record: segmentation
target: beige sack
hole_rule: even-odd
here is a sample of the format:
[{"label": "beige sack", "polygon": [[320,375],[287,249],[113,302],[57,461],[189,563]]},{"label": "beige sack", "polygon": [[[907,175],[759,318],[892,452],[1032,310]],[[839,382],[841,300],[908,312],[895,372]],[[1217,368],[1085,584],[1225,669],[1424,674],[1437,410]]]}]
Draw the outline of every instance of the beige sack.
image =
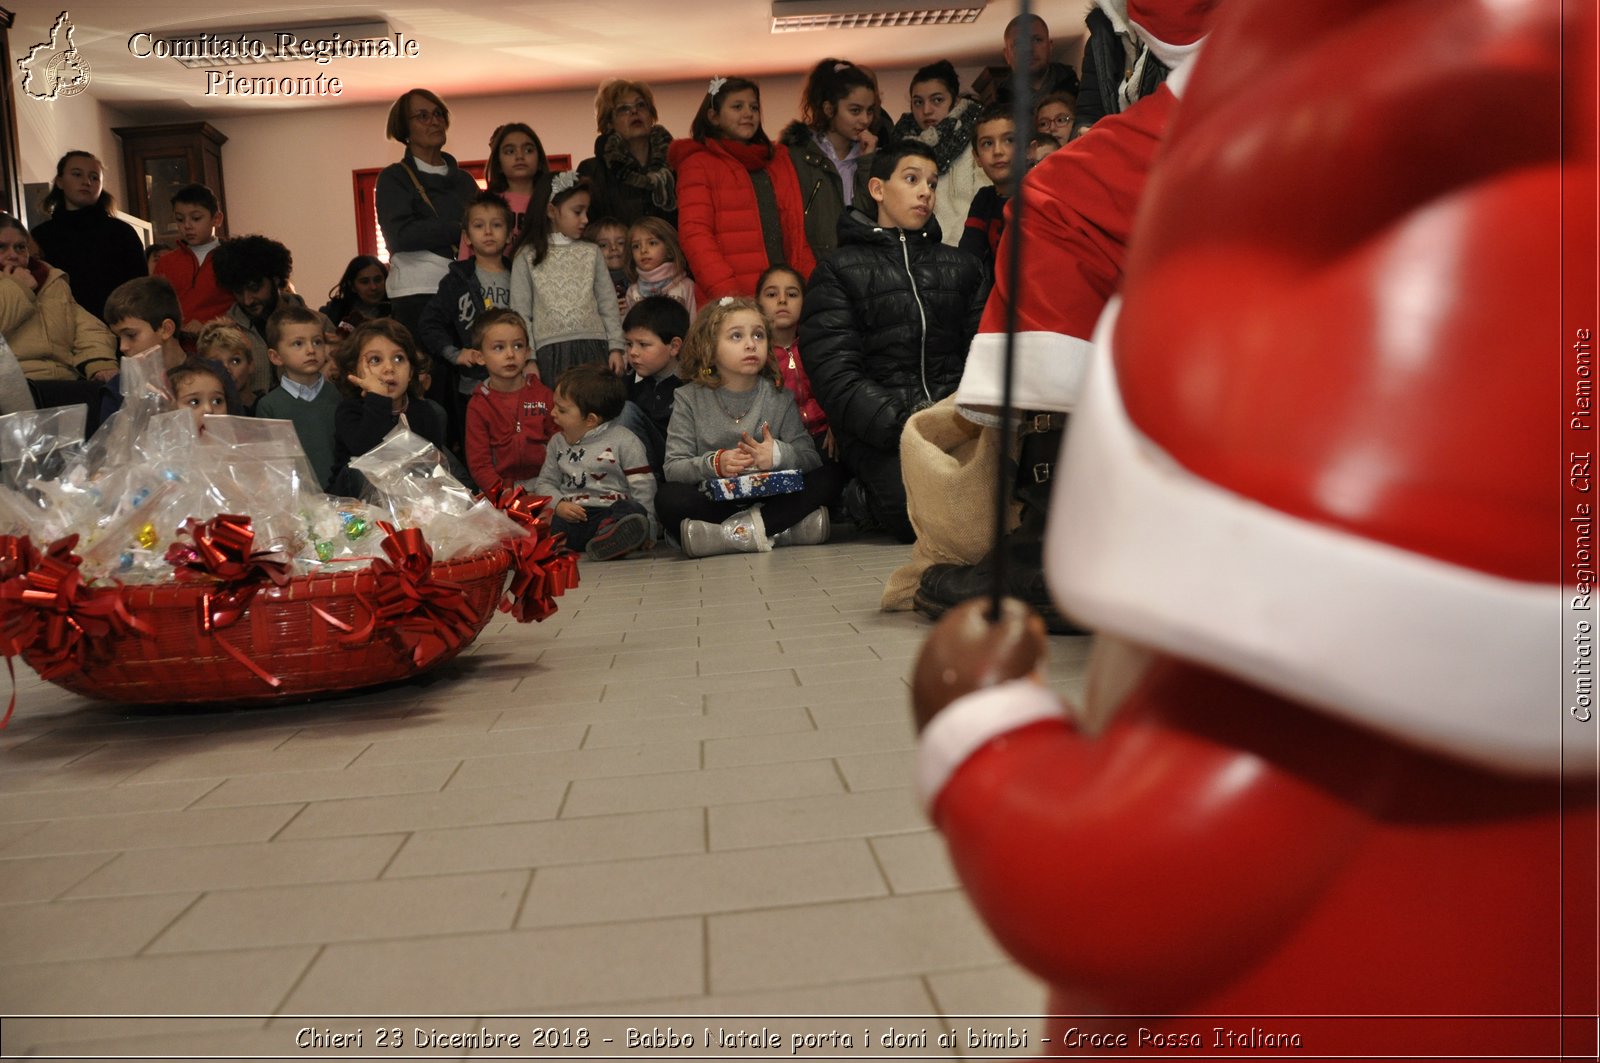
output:
[{"label": "beige sack", "polygon": [[[953,396],[911,416],[901,436],[900,450],[910,521],[917,535],[910,561],[889,576],[881,601],[883,611],[908,611],[924,570],[938,563],[974,564],[990,551],[994,541],[992,515],[1000,430],[977,425],[958,414]],[[1013,503],[1008,507],[1007,530],[1016,526],[1018,507]]]}]

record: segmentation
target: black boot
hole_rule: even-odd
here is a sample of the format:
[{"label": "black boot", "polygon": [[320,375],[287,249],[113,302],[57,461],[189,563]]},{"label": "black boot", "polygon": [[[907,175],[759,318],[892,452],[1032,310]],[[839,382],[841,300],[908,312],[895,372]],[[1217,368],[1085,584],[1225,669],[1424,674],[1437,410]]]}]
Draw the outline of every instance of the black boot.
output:
[{"label": "black boot", "polygon": [[936,619],[960,602],[992,593],[997,552],[1004,552],[1004,594],[1024,601],[1040,614],[1052,634],[1081,635],[1089,633],[1068,621],[1054,605],[1044,579],[1043,554],[1053,468],[1060,446],[1064,416],[1057,415],[1028,422],[1044,429],[1022,436],[1014,496],[1021,505],[1020,524],[1004,536],[998,546],[975,565],[968,566],[949,564],[934,565],[924,572],[914,598],[914,608],[919,612]]}]

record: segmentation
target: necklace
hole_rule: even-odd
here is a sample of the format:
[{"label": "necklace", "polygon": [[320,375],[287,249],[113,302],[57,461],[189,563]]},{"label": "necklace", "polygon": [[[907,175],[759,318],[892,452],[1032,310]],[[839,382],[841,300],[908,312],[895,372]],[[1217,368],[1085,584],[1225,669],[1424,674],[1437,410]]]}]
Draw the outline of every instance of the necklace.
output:
[{"label": "necklace", "polygon": [[723,400],[722,394],[723,388],[712,389],[713,397],[719,407],[736,425],[740,425],[744,417],[749,415],[754,405],[755,394],[754,389],[747,393],[750,397],[750,402],[741,413],[736,415]]}]

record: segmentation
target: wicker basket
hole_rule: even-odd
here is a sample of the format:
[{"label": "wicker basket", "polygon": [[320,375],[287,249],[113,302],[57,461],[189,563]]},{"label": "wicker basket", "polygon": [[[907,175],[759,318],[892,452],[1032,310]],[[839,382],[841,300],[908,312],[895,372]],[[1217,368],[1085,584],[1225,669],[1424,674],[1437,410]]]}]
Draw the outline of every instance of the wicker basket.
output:
[{"label": "wicker basket", "polygon": [[[297,577],[280,587],[268,586],[257,592],[241,617],[219,633],[205,633],[199,621],[204,584],[178,582],[120,588],[129,611],[154,633],[126,631],[95,640],[86,652],[83,666],[51,681],[84,696],[134,704],[297,701],[408,678],[422,672],[393,630],[381,627],[364,640],[350,638],[349,631],[361,628],[369,615],[363,604],[379,582],[370,568],[341,574]],[[460,586],[472,614],[471,635],[431,661],[429,669],[449,661],[477,636],[495,611],[513,558],[507,549],[497,548],[466,558],[433,564],[432,578]],[[225,648],[226,644],[280,682],[274,687]],[[39,654],[25,648],[22,658],[39,670]]]}]

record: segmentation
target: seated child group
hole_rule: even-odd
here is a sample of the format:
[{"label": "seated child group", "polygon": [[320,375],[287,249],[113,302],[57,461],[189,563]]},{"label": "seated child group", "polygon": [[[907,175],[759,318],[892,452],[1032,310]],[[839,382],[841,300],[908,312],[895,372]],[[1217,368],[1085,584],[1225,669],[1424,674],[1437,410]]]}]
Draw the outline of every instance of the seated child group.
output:
[{"label": "seated child group", "polygon": [[[203,429],[206,414],[242,411],[292,421],[311,465],[330,494],[360,495],[364,477],[350,464],[401,425],[435,444],[461,480],[482,490],[515,485],[552,500],[551,523],[573,549],[600,561],[636,556],[668,541],[692,557],[825,543],[841,523],[911,541],[898,444],[907,417],[954,392],[990,286],[1003,204],[1012,189],[1013,123],[1006,108],[990,107],[974,122],[970,159],[995,185],[982,189],[963,232],[942,234],[934,212],[941,169],[933,148],[914,137],[855,145],[854,194],[842,193],[834,232],[800,237],[798,224],[766,243],[765,268],[710,283],[667,219],[590,219],[590,182],[573,171],[548,175],[523,214],[497,191],[478,192],[460,215],[460,253],[412,331],[387,314],[383,264],[369,255],[352,260],[334,304],[314,311],[288,289],[289,249],[260,235],[217,242],[221,214],[214,193],[199,184],[177,192],[173,207],[185,219],[183,263],[201,253],[214,269],[165,270],[121,284],[106,302],[106,319],[125,356],[162,348],[173,395]],[[696,124],[709,123],[711,136],[747,144],[758,139],[732,117],[746,92],[714,84]],[[697,217],[688,157],[677,172],[685,245]],[[847,77],[837,101],[824,101],[828,119],[860,88]],[[587,330],[562,324],[572,305],[595,319]]]}]

